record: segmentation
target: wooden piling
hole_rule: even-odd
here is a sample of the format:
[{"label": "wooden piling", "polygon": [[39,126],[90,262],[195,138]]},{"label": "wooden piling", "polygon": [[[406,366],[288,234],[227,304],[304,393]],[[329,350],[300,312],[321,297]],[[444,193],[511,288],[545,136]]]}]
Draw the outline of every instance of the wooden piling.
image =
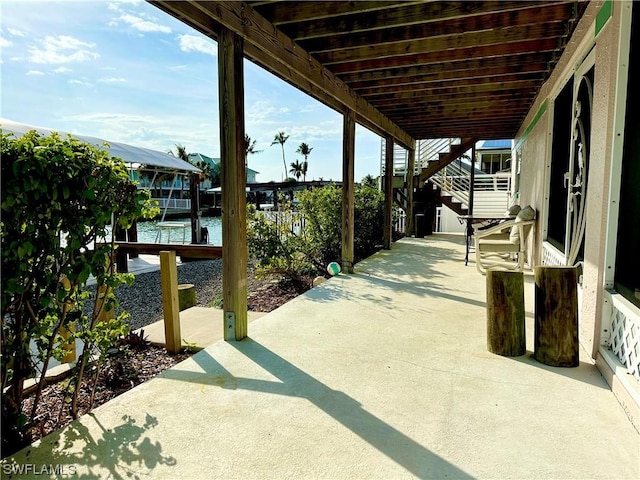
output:
[{"label": "wooden piling", "polygon": [[501,271],[489,269],[486,275],[487,309],[487,347],[490,352],[504,356],[517,356],[524,355],[526,350],[524,294],[524,277],[522,272]]},{"label": "wooden piling", "polygon": [[534,358],[542,363],[552,366],[575,367],[579,365],[578,325],[578,303],[577,294],[578,272],[576,267],[536,266],[534,270],[535,278],[535,319]]}]

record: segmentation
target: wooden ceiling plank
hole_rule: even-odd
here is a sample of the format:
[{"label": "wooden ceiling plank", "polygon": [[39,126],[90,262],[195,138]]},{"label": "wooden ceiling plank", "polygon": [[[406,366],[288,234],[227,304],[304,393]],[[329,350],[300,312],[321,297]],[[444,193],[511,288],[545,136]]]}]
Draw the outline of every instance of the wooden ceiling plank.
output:
[{"label": "wooden ceiling plank", "polygon": [[370,12],[380,10],[385,10],[396,7],[405,6],[422,2],[418,1],[400,1],[396,0],[390,1],[377,0],[373,1],[337,1],[300,1],[272,2],[264,3],[259,5],[252,2],[248,2],[254,9],[272,23],[277,26],[284,24],[308,21],[316,21],[320,19],[329,18],[341,15]]},{"label": "wooden ceiling plank", "polygon": [[471,2],[449,1],[425,2],[394,8],[389,11],[382,10],[369,12],[356,15],[346,15],[301,22],[280,26],[281,30],[295,41],[322,36],[329,36],[349,32],[368,31],[392,27],[423,23],[427,21],[437,21],[503,11],[526,8],[534,5],[539,2],[533,1],[485,1]]},{"label": "wooden ceiling plank", "polygon": [[472,32],[455,35],[420,39],[413,39],[409,37],[400,42],[386,44],[368,45],[352,48],[316,53],[312,55],[323,64],[328,65],[357,61],[364,61],[374,59],[379,60],[384,58],[444,51],[452,49],[459,49],[482,46],[562,37],[565,32],[565,26],[561,23],[538,25],[529,25],[476,32]]},{"label": "wooden ceiling plank", "polygon": [[[373,127],[388,133],[405,146],[412,148],[415,142],[413,138],[353,91],[343,82],[273,26],[244,2],[188,2],[157,0],[154,4],[163,5],[167,11],[175,12],[190,24],[207,29],[206,35],[215,37],[217,28],[211,28],[211,24],[219,23],[245,39],[245,52],[256,63],[275,73],[282,78],[315,96],[320,89],[324,94],[318,99],[332,102],[327,104],[340,111],[349,108],[357,112],[358,121],[368,127]],[[199,14],[192,9],[185,9],[186,4],[199,10]]]},{"label": "wooden ceiling plank", "polygon": [[506,84],[512,87],[518,83],[522,88],[523,84],[534,85],[540,85],[541,75],[529,74],[526,75],[504,75],[499,77],[474,78],[469,80],[463,79],[453,82],[435,82],[418,84],[402,88],[390,89],[377,88],[372,91],[363,92],[361,95],[369,101],[375,103],[376,98],[388,98],[388,94],[394,96],[399,95],[404,98],[410,97],[413,92],[420,92],[420,95],[426,95],[429,90],[433,90],[449,88],[468,88],[470,92],[479,91],[502,90]]},{"label": "wooden ceiling plank", "polygon": [[406,67],[418,65],[434,64],[464,60],[486,58],[495,58],[510,55],[520,55],[529,53],[550,52],[561,49],[557,39],[547,37],[547,39],[505,43],[506,44],[472,47],[448,50],[436,52],[423,53],[380,59],[359,60],[330,66],[331,71],[336,74],[356,73],[373,70],[386,70],[391,68]]},{"label": "wooden ceiling plank", "polygon": [[408,39],[416,40],[444,36],[460,35],[466,33],[500,29],[512,27],[541,24],[549,25],[556,22],[564,22],[573,15],[573,5],[568,3],[564,4],[545,4],[539,3],[534,7],[497,13],[493,12],[476,16],[448,19],[441,21],[430,21],[417,24],[371,30],[353,33],[333,34],[329,36],[297,41],[299,45],[312,54],[362,46],[380,45],[406,41]]},{"label": "wooden ceiling plank", "polygon": [[454,74],[454,72],[481,70],[496,68],[509,68],[513,70],[516,67],[535,67],[548,69],[549,54],[543,52],[535,53],[476,59],[466,59],[444,63],[436,63],[383,70],[377,70],[346,74],[338,76],[348,85],[355,85],[359,82],[391,81],[395,78],[401,79],[423,75],[440,74]]},{"label": "wooden ceiling plank", "polygon": [[455,85],[459,82],[474,83],[475,80],[480,80],[490,78],[496,81],[502,80],[506,81],[515,80],[525,80],[538,78],[542,80],[546,77],[548,73],[545,66],[537,65],[524,66],[515,72],[513,68],[490,68],[479,70],[469,70],[465,76],[463,71],[457,71],[442,73],[438,73],[431,75],[422,75],[413,77],[399,78],[385,82],[382,80],[378,80],[371,82],[354,82],[348,85],[361,95],[365,95],[372,94],[379,90],[385,93],[396,91],[404,91],[434,83],[442,84],[451,83]]}]

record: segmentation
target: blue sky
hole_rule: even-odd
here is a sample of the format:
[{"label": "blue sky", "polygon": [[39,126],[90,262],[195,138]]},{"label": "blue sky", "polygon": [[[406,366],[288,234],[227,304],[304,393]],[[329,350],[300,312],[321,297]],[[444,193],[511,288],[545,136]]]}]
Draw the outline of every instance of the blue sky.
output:
[{"label": "blue sky", "polygon": [[[165,151],[184,144],[189,151],[219,157],[219,139],[216,43],[144,1],[53,1],[3,0],[0,4],[0,73],[1,79],[0,116],[19,122]],[[284,146],[287,164],[302,157],[294,152],[302,141],[312,146],[307,178],[341,180],[342,132],[342,116],[250,62],[245,60],[245,100],[246,130],[262,152],[249,157],[249,166],[259,172],[258,181],[281,181],[283,173],[282,153],[279,145],[270,146],[274,134],[283,129],[290,137]],[[356,182],[367,174],[378,175],[380,164],[380,137],[358,125],[356,132]]]}]

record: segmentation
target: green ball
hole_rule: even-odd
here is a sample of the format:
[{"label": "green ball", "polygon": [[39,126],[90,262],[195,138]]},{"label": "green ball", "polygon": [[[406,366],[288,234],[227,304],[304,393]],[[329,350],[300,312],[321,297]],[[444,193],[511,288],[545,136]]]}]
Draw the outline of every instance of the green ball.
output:
[{"label": "green ball", "polygon": [[340,273],[341,269],[340,265],[336,262],[332,262],[328,264],[327,268],[327,272],[331,275],[336,275]]}]

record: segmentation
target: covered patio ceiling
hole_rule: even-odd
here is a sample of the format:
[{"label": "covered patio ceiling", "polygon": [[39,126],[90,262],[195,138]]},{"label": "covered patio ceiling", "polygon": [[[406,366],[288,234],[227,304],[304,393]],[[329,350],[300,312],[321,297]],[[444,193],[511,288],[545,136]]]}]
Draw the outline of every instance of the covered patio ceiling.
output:
[{"label": "covered patio ceiling", "polygon": [[353,108],[359,122],[379,133],[388,132],[402,144],[410,144],[412,139],[457,137],[496,138],[514,138],[541,86],[551,73],[588,2],[571,0],[547,1],[274,1],[239,2],[157,1],[151,2],[215,40],[221,25],[232,30],[245,39],[245,53],[248,58],[338,110]]}]

